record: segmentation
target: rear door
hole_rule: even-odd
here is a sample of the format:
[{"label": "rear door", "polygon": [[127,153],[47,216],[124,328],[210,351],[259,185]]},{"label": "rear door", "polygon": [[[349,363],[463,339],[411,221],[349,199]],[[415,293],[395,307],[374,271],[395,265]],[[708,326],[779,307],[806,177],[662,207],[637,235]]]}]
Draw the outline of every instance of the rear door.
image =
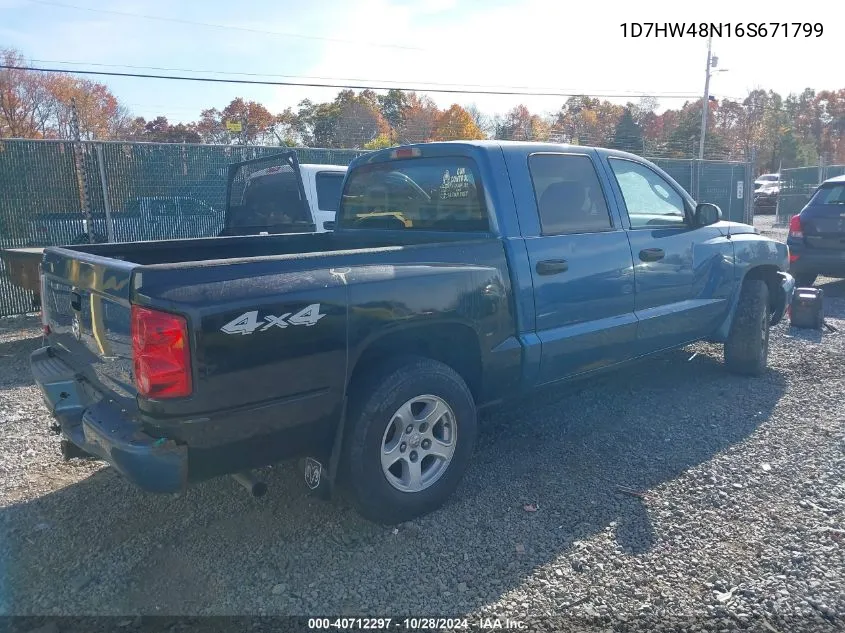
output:
[{"label": "rear door", "polygon": [[693,204],[680,193],[680,187],[645,163],[620,157],[607,157],[616,193],[621,202],[635,265],[637,333],[637,356],[680,345],[711,334],[727,315],[734,286],[733,246],[718,226],[694,227],[692,222]]},{"label": "rear door", "polygon": [[542,344],[539,384],[545,383],[614,364],[630,358],[635,335],[633,260],[626,233],[608,203],[601,174],[595,166],[596,153],[591,150],[569,153],[536,153],[529,156],[526,166],[524,155],[510,153],[508,168],[512,176],[528,170],[525,180],[532,183],[532,191],[515,191],[520,207],[533,211],[520,213],[520,222],[530,262],[533,284],[537,334]]},{"label": "rear door", "polygon": [[812,248],[845,251],[845,182],[822,184],[801,213],[801,224],[806,246]]}]

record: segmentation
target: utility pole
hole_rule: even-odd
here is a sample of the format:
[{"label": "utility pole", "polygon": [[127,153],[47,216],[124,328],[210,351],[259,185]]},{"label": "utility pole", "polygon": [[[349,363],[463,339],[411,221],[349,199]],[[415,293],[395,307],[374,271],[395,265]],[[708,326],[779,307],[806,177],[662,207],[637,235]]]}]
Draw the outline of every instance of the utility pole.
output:
[{"label": "utility pole", "polygon": [[707,121],[709,109],[709,86],[711,74],[711,54],[712,36],[708,37],[707,53],[706,72],[703,103],[702,109],[701,129],[699,151],[699,160],[703,160],[704,156],[704,149]]}]

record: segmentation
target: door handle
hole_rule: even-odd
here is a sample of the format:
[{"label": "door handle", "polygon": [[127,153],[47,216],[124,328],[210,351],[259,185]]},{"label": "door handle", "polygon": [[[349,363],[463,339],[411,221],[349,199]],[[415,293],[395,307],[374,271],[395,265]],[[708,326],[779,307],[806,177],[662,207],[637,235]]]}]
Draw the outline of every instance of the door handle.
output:
[{"label": "door handle", "polygon": [[642,262],[652,262],[661,260],[665,257],[665,253],[663,249],[655,248],[648,248],[640,251],[639,256]]},{"label": "door handle", "polygon": [[543,260],[536,263],[536,272],[540,275],[551,275],[568,271],[568,262],[565,260]]}]

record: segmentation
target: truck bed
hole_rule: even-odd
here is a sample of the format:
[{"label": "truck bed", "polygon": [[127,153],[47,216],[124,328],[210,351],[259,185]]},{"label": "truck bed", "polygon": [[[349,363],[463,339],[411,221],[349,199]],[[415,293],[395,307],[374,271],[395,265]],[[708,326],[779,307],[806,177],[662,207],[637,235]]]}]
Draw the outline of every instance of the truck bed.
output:
[{"label": "truck bed", "polygon": [[315,233],[304,233],[258,236],[215,237],[184,240],[167,240],[147,242],[97,244],[70,246],[62,249],[146,266],[195,262],[205,262],[291,255],[306,255],[313,256],[330,252],[408,246],[466,239],[462,234],[399,231],[354,231]]}]

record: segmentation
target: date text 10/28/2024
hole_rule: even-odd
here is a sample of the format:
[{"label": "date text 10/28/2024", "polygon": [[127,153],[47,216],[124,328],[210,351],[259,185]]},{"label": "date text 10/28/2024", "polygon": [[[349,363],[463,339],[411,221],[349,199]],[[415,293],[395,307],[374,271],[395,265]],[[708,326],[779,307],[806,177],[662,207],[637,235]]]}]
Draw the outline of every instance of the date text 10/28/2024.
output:
[{"label": "date text 10/28/2024", "polygon": [[781,37],[788,38],[800,38],[821,37],[824,31],[823,25],[819,23],[789,22],[729,23],[731,22],[714,23],[702,22],[698,23],[676,22],[625,22],[620,24],[624,38],[659,38],[706,37],[767,38]]},{"label": "date text 10/28/2024", "polygon": [[346,631],[361,630],[383,630],[416,631],[441,630],[470,631],[523,630],[528,629],[525,622],[508,618],[448,618],[421,617],[417,618],[308,618],[308,630],[342,630]]}]

